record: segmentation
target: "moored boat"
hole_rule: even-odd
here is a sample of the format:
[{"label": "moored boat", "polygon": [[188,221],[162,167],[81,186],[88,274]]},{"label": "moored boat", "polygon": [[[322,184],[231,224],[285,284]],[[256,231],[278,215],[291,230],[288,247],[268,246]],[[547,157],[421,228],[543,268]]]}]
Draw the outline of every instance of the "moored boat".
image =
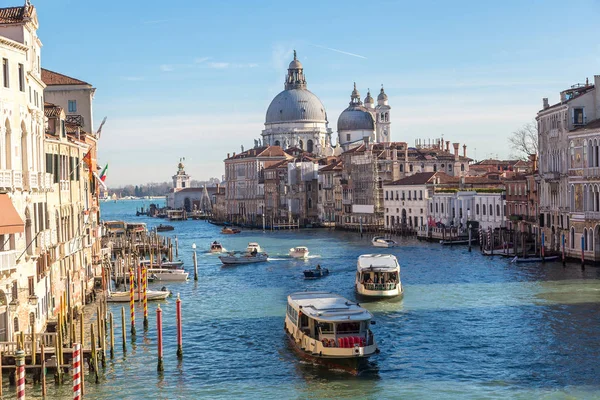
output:
[{"label": "moored boat", "polygon": [[268,261],[268,255],[265,253],[261,253],[251,254],[247,253],[239,255],[232,253],[226,254],[228,255],[219,256],[219,258],[223,264],[228,265],[248,264]]},{"label": "moored boat", "polygon": [[359,295],[367,297],[386,298],[394,297],[403,295],[403,290],[400,278],[400,267],[395,256],[386,254],[368,254],[359,256],[357,263],[357,269],[355,282],[356,290]]},{"label": "moored boat", "polygon": [[373,334],[370,329],[372,317],[371,313],[356,303],[352,302],[341,296],[330,292],[299,292],[288,295],[287,309],[284,326],[289,339],[298,353],[317,362],[357,372],[367,363],[368,358],[379,351]]},{"label": "moored boat", "polygon": [[396,247],[398,243],[391,239],[386,239],[388,238],[378,236],[373,238],[372,241],[373,246],[378,247],[387,248]]},{"label": "moored boat", "polygon": [[[164,300],[171,295],[171,291],[166,290],[155,291],[149,290],[146,292],[148,301],[153,301]],[[126,292],[111,292],[107,298],[107,302],[126,302],[130,301],[130,292],[128,291]],[[140,295],[137,290],[134,293],[134,301],[140,301]]]},{"label": "moored boat", "polygon": [[242,231],[236,228],[223,227],[221,231],[222,234],[236,234],[241,232]]},{"label": "moored boat", "polygon": [[174,268],[151,268],[153,269],[148,269],[148,273],[153,275],[155,280],[162,281],[171,281],[182,282],[188,280],[189,273],[182,269]]},{"label": "moored boat", "polygon": [[[160,260],[156,261],[156,260],[152,263],[152,267],[161,268],[178,268],[183,266],[184,262],[180,260],[173,261],[169,261],[165,260]],[[149,267],[150,265],[150,260],[145,259],[147,260],[142,260],[140,263],[144,266]]]},{"label": "moored boat", "polygon": [[289,255],[294,258],[306,258],[308,257],[309,251],[307,247],[302,246],[298,246],[298,247],[291,248],[289,252]]},{"label": "moored boat", "polygon": [[211,243],[210,250],[211,253],[219,253],[226,252],[226,249],[217,241],[213,241],[215,242]]}]

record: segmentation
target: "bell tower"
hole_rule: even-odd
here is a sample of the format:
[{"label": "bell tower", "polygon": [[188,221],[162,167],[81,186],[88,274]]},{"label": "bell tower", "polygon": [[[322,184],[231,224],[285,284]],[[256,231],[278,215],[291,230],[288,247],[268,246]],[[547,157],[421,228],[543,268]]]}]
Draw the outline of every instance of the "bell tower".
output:
[{"label": "bell tower", "polygon": [[390,110],[391,108],[388,103],[388,97],[384,90],[383,85],[377,98],[377,106],[375,107],[376,123],[376,138],[377,142],[391,142],[391,131]]},{"label": "bell tower", "polygon": [[178,165],[178,170],[176,174],[172,177],[173,181],[173,192],[177,192],[183,189],[191,187],[191,180],[190,176],[185,173],[183,161],[186,159],[182,157]]}]

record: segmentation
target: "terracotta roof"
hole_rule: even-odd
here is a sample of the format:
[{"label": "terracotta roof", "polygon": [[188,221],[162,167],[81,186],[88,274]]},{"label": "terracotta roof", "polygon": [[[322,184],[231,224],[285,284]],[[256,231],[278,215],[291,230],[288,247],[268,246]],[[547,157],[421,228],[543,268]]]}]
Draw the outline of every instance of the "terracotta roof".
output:
[{"label": "terracotta roof", "polygon": [[292,158],[291,156],[284,152],[280,146],[263,146],[261,147],[253,148],[227,158],[228,160],[237,159],[256,157],[279,157]]},{"label": "terracotta roof", "polygon": [[266,170],[269,169],[276,169],[285,166],[289,163],[289,160],[282,160],[280,161],[275,163],[265,168]]},{"label": "terracotta roof", "polygon": [[341,171],[342,169],[342,165],[343,165],[341,161],[337,161],[327,165],[319,169],[319,173],[325,172],[336,171]]},{"label": "terracotta roof", "polygon": [[24,21],[28,17],[32,15],[34,8],[35,7],[31,5],[26,7],[24,6],[14,7],[0,8],[0,24],[11,24],[20,23]]},{"label": "terracotta roof", "polygon": [[44,105],[44,113],[47,118],[54,118],[60,116],[62,109],[61,107],[54,104],[45,102]]},{"label": "terracotta roof", "polygon": [[422,185],[428,183],[433,176],[436,175],[436,172],[424,172],[422,173],[418,173],[393,182],[387,185]]},{"label": "terracotta roof", "polygon": [[47,86],[60,85],[89,85],[89,83],[52,71],[42,68],[42,80]]}]

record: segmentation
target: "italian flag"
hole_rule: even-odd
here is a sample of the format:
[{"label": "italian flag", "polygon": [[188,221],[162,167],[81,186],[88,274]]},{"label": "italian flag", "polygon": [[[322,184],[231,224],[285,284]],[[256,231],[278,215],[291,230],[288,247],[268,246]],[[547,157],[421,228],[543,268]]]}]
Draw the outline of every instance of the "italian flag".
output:
[{"label": "italian flag", "polygon": [[103,169],[100,175],[100,180],[103,182],[105,182],[107,170],[108,168],[108,164],[106,164],[106,165]]}]

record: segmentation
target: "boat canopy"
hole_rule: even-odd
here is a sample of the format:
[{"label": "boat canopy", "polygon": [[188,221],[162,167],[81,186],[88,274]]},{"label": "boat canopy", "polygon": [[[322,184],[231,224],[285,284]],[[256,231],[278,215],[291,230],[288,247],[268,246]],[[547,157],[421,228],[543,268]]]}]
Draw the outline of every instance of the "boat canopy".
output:
[{"label": "boat canopy", "polygon": [[333,293],[327,292],[298,292],[288,295],[288,302],[298,307],[300,311],[309,317],[318,321],[324,322],[328,322],[367,321],[372,319],[372,314],[368,311],[360,306],[356,303],[350,301],[343,297]]},{"label": "boat canopy", "polygon": [[362,272],[367,271],[392,272],[395,271],[399,271],[400,268],[396,258],[394,255],[386,254],[368,254],[359,256],[357,265],[357,269]]},{"label": "boat canopy", "polygon": [[299,246],[292,248],[297,251],[304,251],[308,250],[308,248],[304,246]]}]

